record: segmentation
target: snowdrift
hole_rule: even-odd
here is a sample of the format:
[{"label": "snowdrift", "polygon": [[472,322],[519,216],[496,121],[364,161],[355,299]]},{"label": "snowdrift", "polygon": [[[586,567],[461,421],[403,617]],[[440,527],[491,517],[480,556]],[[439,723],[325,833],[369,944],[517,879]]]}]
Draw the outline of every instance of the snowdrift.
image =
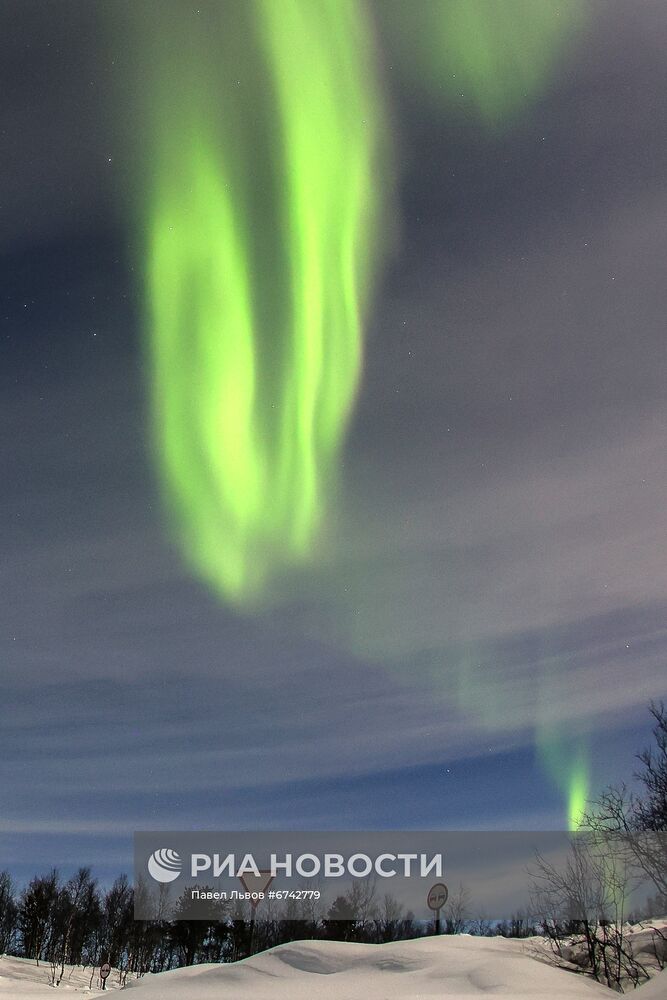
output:
[{"label": "snowdrift", "polygon": [[283,945],[233,965],[200,966],[143,978],[131,986],[133,1000],[172,1000],[313,1000],[414,1000],[431,997],[468,998],[488,995],[523,998],[527,1000],[586,1000],[613,995],[607,988],[584,978],[538,961],[531,954],[535,949],[528,942],[453,936],[378,945],[307,941]]},{"label": "snowdrift", "polygon": [[[549,965],[539,939],[517,940],[472,937],[461,935],[374,945],[321,941],[304,941],[282,945],[238,963],[227,965],[201,965],[145,977],[128,982],[128,1000],[263,1000],[425,1000],[431,996],[459,1000],[489,996],[535,1000],[594,1000],[603,996],[610,1000],[619,995],[583,976]],[[96,987],[89,989],[91,970],[70,969],[56,992],[49,984],[49,966],[22,959],[0,956],[0,1000],[51,1000],[59,995],[98,998],[118,989],[117,975],[113,972],[104,995]],[[667,1000],[667,969],[636,991],[626,994],[640,1000]]]}]

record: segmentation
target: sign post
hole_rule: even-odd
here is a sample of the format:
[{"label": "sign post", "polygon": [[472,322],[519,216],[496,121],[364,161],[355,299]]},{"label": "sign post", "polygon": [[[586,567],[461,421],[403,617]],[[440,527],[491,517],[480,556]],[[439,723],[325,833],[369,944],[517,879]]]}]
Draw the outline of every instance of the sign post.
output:
[{"label": "sign post", "polygon": [[[266,891],[273,880],[274,877],[271,871],[264,870],[260,870],[257,876],[249,873],[238,876],[246,892],[257,893]],[[260,899],[250,900],[251,910],[250,930],[249,939],[249,954],[253,955],[253,941],[256,909],[260,901]]]},{"label": "sign post", "polygon": [[102,991],[106,990],[106,981],[111,972],[111,968],[110,963],[106,962],[101,965],[99,974],[102,982]]},{"label": "sign post", "polygon": [[443,883],[435,883],[428,892],[427,901],[428,907],[435,912],[435,934],[440,935],[440,911],[446,902],[448,897],[448,887]]}]

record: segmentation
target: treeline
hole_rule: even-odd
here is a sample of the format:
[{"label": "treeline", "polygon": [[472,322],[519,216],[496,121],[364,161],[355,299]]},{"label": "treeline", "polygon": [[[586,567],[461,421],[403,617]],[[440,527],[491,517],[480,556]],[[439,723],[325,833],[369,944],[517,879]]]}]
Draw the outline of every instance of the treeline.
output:
[{"label": "treeline", "polygon": [[[377,900],[373,883],[355,883],[348,892],[340,895],[322,915],[299,904],[289,904],[285,913],[251,918],[251,912],[220,903],[211,904],[209,920],[191,918],[192,901],[189,889],[185,888],[173,911],[173,919],[134,920],[134,889],[124,874],[108,889],[101,889],[88,868],[81,868],[71,879],[63,881],[56,870],[34,878],[19,892],[7,872],[0,872],[0,953],[28,958],[49,966],[54,987],[64,979],[68,965],[91,968],[91,981],[102,963],[109,962],[123,983],[129,975],[138,976],[206,962],[232,962],[268,948],[295,940],[322,939],[372,943],[385,943],[434,934],[435,923],[417,919],[389,894]],[[470,916],[468,893],[463,885],[452,894],[442,915],[441,933],[524,938],[537,934],[555,935],[555,924],[521,912],[501,921]],[[580,922],[564,921],[558,925],[558,938],[570,938]],[[667,908],[667,899],[658,895],[652,902],[663,914]]]},{"label": "treeline", "polygon": [[[354,884],[347,893],[338,896],[325,913],[287,908],[286,913],[261,915],[253,922],[250,910],[232,909],[224,904],[212,904],[209,920],[190,918],[191,896],[187,887],[173,910],[173,919],[138,921],[134,920],[134,889],[125,875],[120,876],[109,889],[102,889],[87,868],[82,868],[71,878],[63,881],[56,870],[34,878],[20,892],[7,872],[0,872],[0,953],[28,958],[50,966],[53,985],[58,986],[70,965],[90,967],[92,977],[101,964],[108,961],[124,982],[128,975],[139,975],[207,962],[231,962],[290,940],[323,939],[376,943],[409,939],[435,933],[433,922],[418,920],[389,894],[377,901],[374,886]],[[465,932],[481,935],[529,936],[536,928],[521,914],[501,923],[469,918],[467,890],[459,886],[443,912],[441,933],[450,934]]]},{"label": "treeline", "polygon": [[50,965],[53,985],[60,985],[67,965],[77,965],[94,969],[106,960],[122,971],[146,971],[145,929],[134,921],[134,892],[126,875],[120,876],[107,891],[102,891],[89,868],[80,868],[73,877],[63,882],[57,870],[35,877],[19,893],[8,872],[0,872],[0,954],[10,954]]}]

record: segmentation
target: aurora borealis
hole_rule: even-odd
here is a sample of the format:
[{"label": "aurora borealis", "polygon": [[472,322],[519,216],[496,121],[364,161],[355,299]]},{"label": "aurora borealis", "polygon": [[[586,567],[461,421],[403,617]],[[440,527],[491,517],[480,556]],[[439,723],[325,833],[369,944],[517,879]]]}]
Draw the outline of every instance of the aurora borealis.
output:
[{"label": "aurora borealis", "polygon": [[548,90],[554,69],[568,57],[593,10],[584,0],[504,0],[500,3],[465,0],[408,5],[399,0],[389,0],[379,9],[397,50],[400,70],[412,86],[437,105],[451,111],[463,102],[488,128],[501,127],[524,111],[527,104]]},{"label": "aurora borealis", "polygon": [[632,784],[632,755],[643,744],[646,703],[664,695],[665,375],[664,191],[667,151],[659,122],[667,86],[665,4],[648,0],[631,15],[624,3],[444,0],[431,3],[274,0],[117,0],[112,4],[6,0],[0,13],[7,173],[0,238],[5,269],[3,551],[1,754],[6,856],[15,858],[57,836],[68,860],[121,851],[128,829],[221,825],[543,829],[577,824],[585,798],[619,776]]},{"label": "aurora borealis", "polygon": [[[360,378],[370,282],[384,255],[379,212],[391,212],[393,164],[372,23],[366,6],[358,1],[257,0],[225,8],[226,19],[239,22],[244,47],[228,44],[223,16],[214,16],[205,31],[180,7],[163,23],[141,20],[136,52],[150,52],[152,86],[145,101],[149,144],[141,160],[147,164],[146,275],[154,441],[172,530],[193,570],[225,600],[249,608],[273,590],[271,578],[287,567],[313,557]],[[438,64],[442,100],[449,89],[469,91],[476,111],[487,127],[498,127],[544,89],[565,38],[583,18],[580,4],[509,0],[507,9],[454,0],[413,9],[389,4],[381,14],[413,74],[428,86]],[[544,739],[539,721],[535,733],[546,770],[566,798],[569,825],[575,827],[588,795],[588,771],[580,754],[572,759],[559,732]],[[244,114],[247,61],[256,66],[253,117]],[[500,725],[512,726],[511,706]]]},{"label": "aurora borealis", "polygon": [[[390,152],[372,25],[360,0],[323,0],[311,5],[298,0],[255,0],[226,13],[240,22],[244,48],[229,45],[223,20],[216,12],[205,30],[180,6],[161,25],[144,19],[137,53],[149,52],[151,88],[145,101],[149,147],[143,158],[148,166],[146,269],[154,434],[163,487],[174,530],[193,569],[225,599],[245,606],[260,599],[271,575],[312,555],[360,376],[370,280],[381,261],[379,208],[392,202]],[[510,2],[502,14],[495,5],[456,1],[422,6],[416,15],[402,4],[386,8],[384,16],[402,47],[407,20],[417,41],[408,58],[413,71],[428,78],[437,54],[442,80],[469,91],[481,116],[489,126],[516,112],[548,84],[549,66],[582,9],[573,1],[556,11],[548,1]],[[587,770],[562,752],[554,763],[554,743],[546,741],[547,768],[566,795],[571,826],[587,796]],[[257,67],[252,118],[242,112],[247,62]]]},{"label": "aurora borealis", "polygon": [[[173,529],[194,569],[224,597],[238,603],[257,599],[270,574],[310,554],[322,518],[359,380],[371,282],[387,252],[388,226],[381,239],[381,212],[393,203],[391,149],[373,22],[361,0],[315,3],[254,1],[215,11],[205,28],[177,3],[162,24],[140,16],[135,59],[148,60],[151,85],[144,100],[146,148],[138,150],[148,177],[138,185],[146,212],[146,290],[156,450]],[[506,7],[453,0],[416,9],[393,3],[378,12],[399,52],[417,77],[428,82],[437,62],[442,85],[466,90],[487,126],[498,125],[548,86],[551,64],[583,15],[579,0],[568,0],[556,9],[550,0],[507,0]],[[244,46],[229,45],[229,22],[236,20]],[[242,110],[249,90],[255,105],[251,118]],[[247,65],[257,73],[248,88]]]},{"label": "aurora borealis", "polygon": [[[224,598],[241,603],[255,598],[267,575],[308,555],[326,503],[359,378],[369,286],[383,252],[379,242],[380,205],[385,199],[381,146],[386,144],[384,116],[373,64],[373,42],[363,6],[352,0],[324,0],[312,5],[290,0],[277,4],[258,0],[230,12],[241,24],[245,50],[229,45],[222,13],[182,46],[190,19],[182,6],[162,29],[144,21],[146,35],[152,35],[154,87],[146,103],[150,137],[146,264],[155,437],[167,503],[189,562]],[[252,85],[253,116],[246,113],[248,63],[254,65],[260,82]]]}]

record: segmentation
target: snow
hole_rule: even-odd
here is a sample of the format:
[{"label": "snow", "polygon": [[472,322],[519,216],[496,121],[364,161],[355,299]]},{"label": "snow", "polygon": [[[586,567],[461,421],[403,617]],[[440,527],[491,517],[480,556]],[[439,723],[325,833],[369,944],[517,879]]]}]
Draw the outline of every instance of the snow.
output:
[{"label": "snow", "polygon": [[[60,995],[75,997],[89,997],[106,996],[109,991],[118,988],[117,975],[115,983],[113,973],[108,982],[105,994],[100,993],[97,969],[66,966],[63,981],[56,991],[51,984],[52,977],[50,963],[40,962],[39,967],[34,960],[4,956],[0,956],[0,1000],[42,1000]],[[93,980],[93,990],[90,989],[91,976]]]},{"label": "snow", "polygon": [[433,997],[462,998],[500,996],[538,1000],[592,1000],[596,997],[611,996],[610,990],[588,979],[537,960],[535,943],[497,938],[476,938],[462,935],[422,939],[382,945],[372,945],[319,941],[306,941],[283,945],[232,966],[201,966],[145,978],[133,985],[137,1000],[209,1000],[220,998],[240,1000],[371,1000],[414,1000]]},{"label": "snow", "polygon": [[[376,945],[321,941],[304,941],[282,945],[236,964],[195,966],[127,981],[133,1000],[300,1000],[419,1000],[437,997],[459,1000],[489,996],[514,997],[526,1000],[592,1000],[619,995],[585,977],[547,963],[539,939],[515,940],[460,935]],[[0,958],[0,1000],[45,1000],[54,996],[49,966],[6,956]],[[70,969],[57,992],[74,997],[102,997],[100,989],[89,990],[91,970]],[[636,1000],[664,1000],[667,996],[667,970],[639,989]],[[118,988],[117,974],[111,973],[106,992]]]},{"label": "snow", "polygon": [[667,996],[667,969],[665,969],[649,981],[639,988],[637,995],[636,993],[637,1000],[664,1000]]}]

